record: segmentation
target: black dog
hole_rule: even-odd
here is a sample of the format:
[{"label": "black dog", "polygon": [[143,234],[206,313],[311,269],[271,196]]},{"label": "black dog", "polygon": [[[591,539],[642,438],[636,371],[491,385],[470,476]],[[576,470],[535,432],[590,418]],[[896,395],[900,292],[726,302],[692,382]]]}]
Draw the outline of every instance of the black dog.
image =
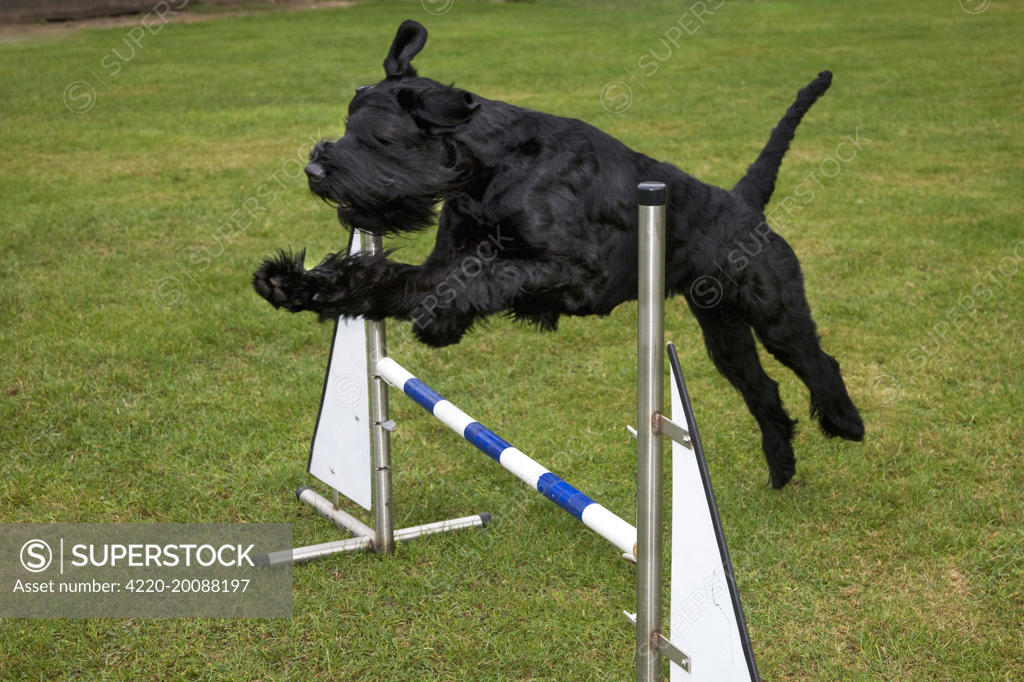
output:
[{"label": "black dog", "polygon": [[[498,311],[552,330],[562,315],[603,315],[637,295],[637,213],[634,191],[639,180],[658,180],[668,184],[666,294],[683,294],[701,325],[709,353],[719,370],[739,389],[761,429],[772,485],[779,489],[795,474],[795,460],[790,443],[794,424],[783,408],[776,385],[760,366],[752,330],[768,350],[800,377],[810,390],[812,412],[825,434],[860,441],[864,427],[843,383],[837,362],[820,348],[796,256],[786,242],[768,228],[762,211],[774,189],[777,170],[803,115],[831,84],[831,73],[823,72],[802,91],[775,129],[761,154],[731,191],[708,185],[671,166],[638,153],[586,123],[521,108],[419,77],[409,61],[423,48],[428,34],[422,25],[408,20],[401,25],[384,63],[386,78],[375,85],[361,86],[350,103],[345,137],[317,144],[306,167],[311,191],[335,205],[341,224],[379,235],[430,227],[442,201],[434,250],[422,265],[399,264],[383,256],[332,254],[310,271],[303,268],[304,254],[281,254],[264,262],[252,280],[257,292],[277,307],[318,312],[321,318],[350,317],[411,319],[416,337],[434,347],[458,342],[476,322]],[[758,244],[757,256],[737,258],[739,244]]]}]

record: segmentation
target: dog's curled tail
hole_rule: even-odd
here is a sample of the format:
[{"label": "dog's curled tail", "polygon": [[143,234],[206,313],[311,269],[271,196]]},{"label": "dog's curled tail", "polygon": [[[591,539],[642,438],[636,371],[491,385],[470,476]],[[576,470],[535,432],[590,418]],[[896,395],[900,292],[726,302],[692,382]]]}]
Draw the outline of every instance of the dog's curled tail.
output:
[{"label": "dog's curled tail", "polygon": [[762,211],[770,199],[775,187],[778,170],[802,118],[809,109],[828,89],[832,80],[832,73],[826,70],[821,72],[813,81],[800,90],[795,101],[773,130],[767,143],[753,164],[749,166],[746,174],[735,186],[732,191],[748,204]]}]

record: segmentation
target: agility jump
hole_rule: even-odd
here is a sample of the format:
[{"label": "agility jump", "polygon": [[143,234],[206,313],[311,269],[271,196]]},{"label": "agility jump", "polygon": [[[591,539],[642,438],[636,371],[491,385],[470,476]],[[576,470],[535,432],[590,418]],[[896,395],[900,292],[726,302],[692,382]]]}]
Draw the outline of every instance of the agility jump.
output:
[{"label": "agility jump", "polygon": [[[636,613],[623,612],[636,629],[636,679],[641,682],[659,681],[663,657],[671,661],[672,682],[721,682],[759,679],[711,487],[678,364],[673,355],[673,408],[682,399],[684,420],[677,424],[663,414],[665,217],[666,191],[664,183],[641,183],[637,188],[639,239],[637,370],[637,488],[636,527],[614,514],[482,425],[387,355],[383,321],[338,321],[308,471],[335,490],[333,503],[305,486],[297,490],[298,499],[355,536],[348,539],[275,552],[258,558],[264,564],[298,563],[339,553],[366,550],[393,552],[397,542],[427,535],[484,526],[491,520],[488,512],[396,530],[392,525],[390,434],[396,427],[390,418],[387,386],[397,388],[453,431],[605,539],[637,565]],[[673,529],[671,589],[672,639],[663,630],[662,604],[663,584],[663,436],[673,440]],[[369,510],[373,506],[373,528],[338,507],[338,492]],[[370,257],[383,252],[379,235],[364,243],[357,233],[349,253],[365,250]],[[694,611],[694,598],[710,590],[716,608]],[[330,386],[358,390],[364,379],[345,384],[356,376],[366,379],[352,400]],[[732,609],[726,609],[716,595],[731,595]]]}]

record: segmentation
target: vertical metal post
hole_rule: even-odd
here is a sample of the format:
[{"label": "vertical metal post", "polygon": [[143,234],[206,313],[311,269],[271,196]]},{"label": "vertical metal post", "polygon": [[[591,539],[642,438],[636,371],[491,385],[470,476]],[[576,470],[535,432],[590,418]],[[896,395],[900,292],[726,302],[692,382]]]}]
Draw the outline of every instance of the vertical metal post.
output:
[{"label": "vertical metal post", "polygon": [[637,682],[656,682],[660,680],[661,662],[658,639],[662,622],[662,471],[662,436],[655,429],[654,418],[663,410],[664,283],[665,219],[666,185],[659,182],[643,182],[638,185],[637,196],[639,206],[638,371],[637,463],[638,467],[637,502],[637,573],[636,678]]},{"label": "vertical metal post", "polygon": [[[385,322],[367,320],[367,348],[370,377],[369,393],[370,401],[372,471],[372,484],[375,532],[373,547],[376,552],[389,553],[394,552],[395,542],[392,512],[392,494],[390,448],[390,421],[387,385],[377,372],[377,362],[387,355]],[[375,235],[364,235],[359,236],[369,242],[368,246],[364,243],[365,252],[373,256],[382,252],[382,237]]]}]

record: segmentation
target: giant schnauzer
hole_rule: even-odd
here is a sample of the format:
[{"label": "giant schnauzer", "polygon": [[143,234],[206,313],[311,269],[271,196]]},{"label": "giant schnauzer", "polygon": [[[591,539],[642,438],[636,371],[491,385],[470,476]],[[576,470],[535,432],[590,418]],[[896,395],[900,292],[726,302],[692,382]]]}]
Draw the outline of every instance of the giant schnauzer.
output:
[{"label": "giant schnauzer", "polygon": [[304,252],[268,258],[253,276],[254,289],[276,307],[318,313],[321,319],[350,317],[411,319],[416,337],[433,347],[456,343],[479,320],[498,312],[554,330],[561,315],[604,315],[637,295],[637,212],[634,195],[638,181],[661,180],[669,187],[665,294],[683,294],[700,324],[711,359],[740,392],[760,427],[772,486],[782,488],[796,472],[791,441],[794,423],[784,409],[775,382],[761,369],[754,336],[809,387],[811,412],[826,435],[861,440],[864,426],[841,378],[838,362],[820,348],[797,258],[785,240],[767,227],[763,210],[774,190],[777,171],[804,114],[832,83],[826,70],[801,91],[744,177],[730,191],[705,184],[670,164],[646,157],[584,122],[521,108],[420,77],[410,63],[426,43],[426,28],[410,19],[400,26],[384,62],[385,80],[358,88],[350,103],[345,136],[316,144],[305,171],[312,191],[335,206],[342,225],[380,235],[415,230],[433,225],[437,205],[442,202],[433,252],[418,266],[390,261],[385,254],[332,254],[311,270],[304,268]]}]

